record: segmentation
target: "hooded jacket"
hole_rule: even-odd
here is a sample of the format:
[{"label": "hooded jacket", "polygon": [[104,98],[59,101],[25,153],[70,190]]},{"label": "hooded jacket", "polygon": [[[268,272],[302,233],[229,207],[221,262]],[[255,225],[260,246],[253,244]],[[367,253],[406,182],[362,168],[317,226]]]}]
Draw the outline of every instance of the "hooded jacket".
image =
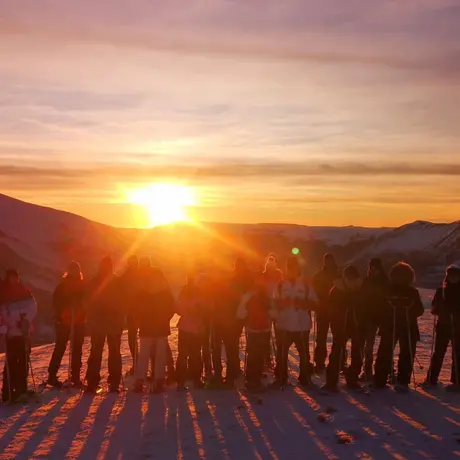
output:
[{"label": "hooded jacket", "polygon": [[207,300],[203,292],[200,287],[194,284],[187,284],[182,289],[179,296],[176,308],[176,313],[181,316],[178,325],[178,330],[194,334],[202,334],[204,331],[208,306],[206,304]]},{"label": "hooded jacket", "polygon": [[390,283],[388,277],[382,272],[377,275],[373,275],[369,274],[363,281],[361,287],[361,291],[363,306],[362,314],[365,320],[369,323],[378,326],[380,322],[382,313],[385,309],[387,305],[387,299],[390,287]]},{"label": "hooded jacket", "polygon": [[5,334],[9,337],[29,336],[32,330],[32,322],[35,318],[37,313],[37,307],[36,302],[29,289],[19,282],[12,284],[3,284],[1,288],[0,301],[0,334]]},{"label": "hooded jacket", "polygon": [[274,300],[276,307],[276,329],[285,330],[290,332],[309,331],[312,325],[311,316],[311,311],[316,309],[318,302],[318,298],[313,288],[307,284],[304,278],[301,276],[295,279],[284,279],[279,282],[274,294]]},{"label": "hooded jacket", "polygon": [[367,320],[364,307],[362,291],[359,285],[354,288],[348,286],[344,279],[335,282],[329,296],[328,307],[328,311],[331,318],[331,327],[333,334],[342,334],[348,337],[352,337],[364,327]]},{"label": "hooded jacket", "polygon": [[120,298],[119,279],[114,273],[105,276],[99,275],[88,282],[87,293],[87,323],[90,334],[117,334],[122,332],[124,324],[124,315],[122,299]]},{"label": "hooded jacket", "polygon": [[135,316],[139,329],[139,337],[159,338],[163,338],[170,335],[170,322],[175,312],[175,305],[174,298],[168,284],[161,271],[154,267],[146,267],[141,269],[139,274],[140,280],[138,300],[135,309]]},{"label": "hooded jacket", "polygon": [[275,314],[272,308],[271,298],[267,295],[266,286],[262,284],[244,294],[240,302],[237,312],[237,318],[245,322],[245,325],[248,332],[265,332],[270,331],[273,317],[275,319]]},{"label": "hooded jacket", "polygon": [[314,275],[312,282],[313,287],[318,297],[319,301],[319,311],[327,311],[327,306],[330,292],[333,287],[336,280],[340,279],[340,276],[338,268],[336,265],[324,265],[322,269]]},{"label": "hooded jacket", "polygon": [[86,289],[86,285],[84,281],[78,278],[63,278],[53,293],[53,309],[55,313],[55,322],[71,326],[73,317],[74,326],[80,326],[85,324],[86,316],[86,312],[84,306],[84,301]]},{"label": "hooded jacket", "polygon": [[445,325],[451,327],[451,316],[455,324],[460,324],[460,283],[451,283],[446,280],[441,288],[438,288],[433,298],[431,311],[433,315],[438,315],[438,325]]}]

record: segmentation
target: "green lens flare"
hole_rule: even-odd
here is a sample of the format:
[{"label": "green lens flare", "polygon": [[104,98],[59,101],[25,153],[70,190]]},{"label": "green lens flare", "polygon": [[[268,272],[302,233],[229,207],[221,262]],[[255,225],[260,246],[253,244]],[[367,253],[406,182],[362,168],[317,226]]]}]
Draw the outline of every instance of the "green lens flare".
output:
[{"label": "green lens flare", "polygon": [[292,249],[292,254],[295,255],[299,255],[300,253],[300,252],[299,248],[296,247]]}]

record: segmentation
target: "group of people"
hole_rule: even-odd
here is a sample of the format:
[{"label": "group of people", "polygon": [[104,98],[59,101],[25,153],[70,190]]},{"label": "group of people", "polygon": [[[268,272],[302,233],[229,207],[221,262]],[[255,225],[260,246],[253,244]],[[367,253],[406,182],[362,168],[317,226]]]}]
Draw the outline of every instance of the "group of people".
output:
[{"label": "group of people", "polygon": [[[414,286],[415,274],[411,266],[402,262],[393,266],[387,275],[380,259],[370,260],[367,276],[362,279],[356,267],[348,266],[341,273],[332,254],[325,254],[322,269],[310,280],[305,277],[298,256],[288,256],[284,272],[277,265],[275,255],[269,254],[262,271],[251,270],[244,258],[237,258],[232,273],[224,273],[216,267],[196,267],[188,273],[186,281],[176,299],[162,271],[146,257],[131,256],[122,276],[115,275],[111,257],[104,258],[95,277],[86,281],[77,262],[72,261],[52,297],[55,316],[56,342],[49,366],[48,385],[62,387],[58,373],[66,348],[70,342],[68,377],[65,383],[92,393],[100,392],[100,374],[104,344],[108,345],[108,391],[118,392],[122,379],[121,339],[124,328],[128,328],[128,341],[133,360],[134,392],[142,392],[148,387],[155,393],[163,392],[167,382],[176,381],[178,389],[185,389],[190,380],[195,388],[232,388],[241,374],[242,361],[247,390],[257,392],[266,390],[265,372],[273,368],[274,375],[273,388],[283,388],[289,380],[289,350],[294,343],[299,355],[298,384],[306,388],[313,388],[312,378],[325,372],[324,392],[338,392],[341,372],[349,389],[361,390],[363,381],[369,381],[374,389],[385,388],[390,382],[398,392],[408,392],[413,372],[417,343],[420,339],[418,319],[424,312],[420,294]],[[0,287],[1,335],[5,338],[6,354],[2,394],[3,400],[13,400],[27,391],[27,378],[30,366],[30,335],[37,308],[31,292],[22,284],[16,271],[10,269]],[[450,391],[460,391],[460,267],[449,266],[443,284],[434,295],[432,312],[435,316],[431,364],[424,384],[428,387],[437,385],[446,350],[452,341],[453,355]],[[178,356],[175,364],[168,341],[171,320],[176,313],[180,318],[178,324]],[[85,379],[81,380],[83,342],[86,334],[90,335],[91,347]],[[394,370],[394,353],[399,342],[398,370]],[[222,361],[222,345],[225,349],[226,372],[224,377]],[[377,335],[381,338],[374,363],[374,347]],[[328,331],[332,332],[332,347],[328,358]],[[350,340],[351,352],[348,360],[347,345]],[[309,351],[315,338],[313,357]]]}]

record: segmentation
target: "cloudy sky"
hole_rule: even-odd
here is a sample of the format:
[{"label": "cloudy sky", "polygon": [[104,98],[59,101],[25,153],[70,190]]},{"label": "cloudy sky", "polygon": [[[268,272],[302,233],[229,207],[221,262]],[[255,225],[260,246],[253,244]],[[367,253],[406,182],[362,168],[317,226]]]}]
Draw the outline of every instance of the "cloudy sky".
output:
[{"label": "cloudy sky", "polygon": [[19,198],[75,212],[114,225],[134,225],[130,205],[124,203],[126,190],[144,187],[153,182],[174,182],[196,187],[199,203],[193,214],[204,220],[242,222],[291,222],[314,225],[399,225],[415,219],[450,221],[460,218],[460,3],[456,0],[325,0],[320,2],[311,0],[130,0],[79,0],[0,0],[0,191]]}]

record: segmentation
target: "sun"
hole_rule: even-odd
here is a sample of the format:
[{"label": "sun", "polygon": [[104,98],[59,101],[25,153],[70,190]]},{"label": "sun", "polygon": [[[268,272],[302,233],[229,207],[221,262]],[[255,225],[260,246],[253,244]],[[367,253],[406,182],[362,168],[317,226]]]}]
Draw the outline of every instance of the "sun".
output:
[{"label": "sun", "polygon": [[155,183],[146,187],[132,190],[127,192],[128,197],[128,202],[134,204],[142,206],[145,209],[149,226],[156,226],[165,225],[177,222],[184,222],[191,221],[191,218],[187,212],[187,208],[196,205],[196,195],[195,190],[191,187],[179,184],[169,183]]}]

